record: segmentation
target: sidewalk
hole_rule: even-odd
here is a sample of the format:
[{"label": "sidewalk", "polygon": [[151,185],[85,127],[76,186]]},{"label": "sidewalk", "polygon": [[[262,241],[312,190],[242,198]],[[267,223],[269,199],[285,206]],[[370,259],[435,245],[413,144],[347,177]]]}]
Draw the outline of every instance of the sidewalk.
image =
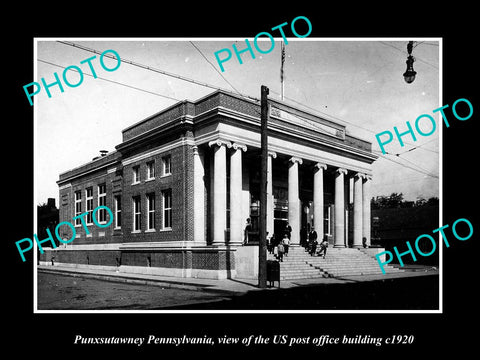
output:
[{"label": "sidewalk", "polygon": [[[83,277],[109,281],[158,286],[166,288],[174,288],[222,293],[239,294],[257,290],[266,290],[258,288],[258,279],[224,279],[220,280],[212,279],[187,278],[126,273],[107,270],[76,268],[58,265],[53,266],[37,265],[37,271],[78,277]],[[380,275],[368,275],[348,276],[336,278],[315,278],[288,280],[282,280],[279,287],[283,289],[314,284],[330,284],[351,283],[380,280],[386,280],[400,278],[421,276],[438,275],[440,271],[429,266],[415,266],[415,268],[399,273]],[[278,289],[279,283],[275,282],[274,287],[265,289],[270,290]]]},{"label": "sidewalk", "polygon": [[258,290],[256,278],[252,280],[244,279],[227,279],[223,280],[209,279],[187,278],[166,276],[128,273],[97,269],[76,268],[58,265],[53,266],[37,265],[37,271],[47,273],[52,273],[64,275],[102,280],[116,282],[120,282],[158,286],[166,288],[174,288],[192,290],[197,290],[214,292],[239,293],[244,293],[251,290]]}]

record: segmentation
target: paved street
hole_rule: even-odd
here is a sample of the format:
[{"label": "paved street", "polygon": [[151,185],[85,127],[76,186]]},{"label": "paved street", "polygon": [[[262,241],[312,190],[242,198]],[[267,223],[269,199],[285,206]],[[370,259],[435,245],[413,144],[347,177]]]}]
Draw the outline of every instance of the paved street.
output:
[{"label": "paved street", "polygon": [[87,310],[91,309],[100,310],[104,309],[109,310],[159,309],[165,307],[169,307],[189,304],[193,302],[197,304],[206,301],[216,301],[225,299],[217,293],[175,288],[167,288],[159,286],[116,282],[46,273],[38,272],[38,310]]},{"label": "paved street", "polygon": [[218,310],[225,309],[288,310],[422,310],[433,310],[438,309],[438,275],[392,278],[383,280],[365,281],[364,280],[326,283],[308,283],[301,280],[297,282],[298,286],[280,289],[273,291],[251,291],[228,300],[224,299],[218,302],[198,304],[194,306],[186,305],[180,308],[187,309],[214,309]]},{"label": "paved street", "polygon": [[[311,309],[360,310],[438,310],[438,274],[422,275],[427,273],[412,273],[405,277],[351,277],[347,279],[307,279],[281,283],[283,287],[261,290],[250,284],[235,280],[212,280],[208,282],[201,280],[187,284],[176,283],[173,277],[170,284],[166,282],[155,285],[115,281],[109,281],[88,277],[88,274],[65,275],[52,273],[38,272],[38,310],[98,310],[173,309],[206,310],[262,310],[274,309],[307,310]],[[211,284],[221,284],[222,288]]]}]

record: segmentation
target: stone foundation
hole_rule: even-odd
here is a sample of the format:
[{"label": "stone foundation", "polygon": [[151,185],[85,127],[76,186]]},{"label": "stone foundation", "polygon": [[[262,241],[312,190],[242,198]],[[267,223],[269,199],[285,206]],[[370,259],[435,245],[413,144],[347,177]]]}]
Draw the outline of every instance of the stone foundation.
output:
[{"label": "stone foundation", "polygon": [[44,265],[59,265],[80,268],[85,268],[109,270],[117,270],[121,272],[154,275],[195,278],[223,279],[236,277],[235,260],[235,254],[236,248],[224,247],[158,248],[143,248],[139,247],[131,248],[126,247],[115,250],[107,250],[95,249],[91,250],[63,249],[44,249],[44,253],[39,255],[39,264]]}]

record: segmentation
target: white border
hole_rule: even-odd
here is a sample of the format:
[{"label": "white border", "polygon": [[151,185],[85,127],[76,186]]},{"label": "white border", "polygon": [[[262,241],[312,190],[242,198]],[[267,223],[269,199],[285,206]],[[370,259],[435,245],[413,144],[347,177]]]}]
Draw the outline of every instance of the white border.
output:
[{"label": "white border", "polygon": [[[34,289],[33,313],[110,313],[133,313],[148,314],[152,313],[171,314],[206,314],[211,313],[224,314],[228,313],[239,314],[249,313],[254,314],[313,314],[391,314],[443,314],[443,247],[439,239],[439,310],[292,310],[288,309],[282,310],[38,310],[37,287],[37,251],[33,250],[33,275]],[[349,41],[363,41],[367,42],[380,41],[439,41],[439,107],[443,105],[443,94],[442,90],[443,80],[443,37],[420,37],[416,38],[396,37],[366,37],[362,38],[350,37],[329,37],[325,38],[311,37],[304,38],[289,38],[288,41],[334,41],[338,42]],[[33,38],[34,54],[34,78],[37,79],[37,41],[55,41],[59,40],[70,41],[128,41],[132,42],[139,41],[226,41],[245,41],[246,37],[240,38],[219,37],[215,38],[161,38],[103,38],[64,37],[50,38],[39,37]],[[34,118],[34,186],[34,204],[33,208],[34,218],[34,226],[33,233],[36,233],[37,225],[37,181],[36,177],[37,171],[37,124],[38,120],[37,108],[34,103],[33,108]],[[439,227],[443,226],[443,167],[442,163],[443,155],[443,126],[439,126],[440,130],[439,135]],[[283,41],[282,38],[274,37],[275,41]],[[263,41],[268,39],[257,39]],[[249,40],[255,39],[252,36]]]}]

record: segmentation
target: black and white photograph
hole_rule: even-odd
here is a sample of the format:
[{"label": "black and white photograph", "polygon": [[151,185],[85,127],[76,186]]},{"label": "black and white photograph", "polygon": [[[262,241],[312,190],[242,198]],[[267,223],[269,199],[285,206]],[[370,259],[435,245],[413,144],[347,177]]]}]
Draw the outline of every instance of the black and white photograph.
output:
[{"label": "black and white photograph", "polygon": [[[22,119],[12,121],[19,129],[6,151],[8,173],[16,169],[21,175],[9,193],[11,207],[7,222],[8,259],[12,262],[15,312],[29,327],[28,332],[58,333],[54,351],[78,349],[82,354],[114,350],[128,357],[144,350],[165,356],[186,350],[200,354],[246,350],[249,354],[306,352],[317,355],[359,351],[378,355],[383,351],[411,355],[432,347],[439,353],[470,344],[472,337],[462,326],[472,312],[478,216],[473,206],[478,200],[475,184],[475,130],[478,101],[471,84],[478,71],[474,65],[472,34],[449,31],[451,25],[428,31],[387,17],[377,18],[384,27],[341,20],[334,28],[316,11],[291,11],[251,15],[252,22],[238,16],[209,21],[166,21],[149,31],[131,28],[124,23],[97,31],[42,31],[41,27],[23,36],[16,46],[24,51],[15,83],[15,105]],[[447,341],[449,328],[459,330]]]},{"label": "black and white photograph", "polygon": [[[34,97],[37,107],[36,191],[39,208],[53,215],[37,222],[38,239],[48,238],[48,228],[53,240],[42,243],[37,255],[37,310],[152,310],[156,309],[261,310],[440,310],[438,242],[415,241],[417,236],[439,228],[439,136],[432,112],[439,107],[441,39],[294,39],[266,39],[219,41],[201,39],[75,40],[37,39],[37,78],[42,79],[43,91]],[[413,51],[418,79],[406,79],[404,63]],[[409,301],[401,296],[405,288],[417,288],[423,295]],[[218,52],[237,54],[219,69]],[[394,246],[402,253],[408,250],[406,240],[420,249],[395,257]],[[62,74],[58,84],[49,83],[53,73]],[[431,117],[415,119],[423,112]],[[359,296],[345,298],[349,291]]]}]

